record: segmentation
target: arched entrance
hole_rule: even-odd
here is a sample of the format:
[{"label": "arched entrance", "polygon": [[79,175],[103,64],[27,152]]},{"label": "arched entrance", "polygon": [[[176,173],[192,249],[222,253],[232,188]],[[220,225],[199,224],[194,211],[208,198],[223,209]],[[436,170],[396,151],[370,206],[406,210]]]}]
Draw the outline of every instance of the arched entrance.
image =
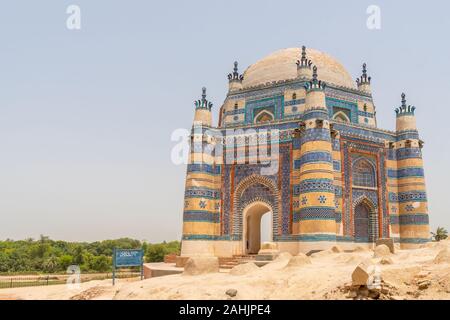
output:
[{"label": "arched entrance", "polygon": [[[279,218],[278,210],[281,197],[276,184],[273,180],[265,176],[257,175],[253,174],[241,180],[236,189],[233,200],[233,206],[232,229],[234,237],[242,240],[242,253],[254,254],[259,251],[261,244],[261,220],[262,216],[270,218],[268,222],[269,236],[265,240],[273,241],[276,234],[276,222]],[[270,212],[269,216],[265,215]]]},{"label": "arched entrance", "polygon": [[377,221],[378,219],[373,205],[369,202],[364,199],[357,204],[354,208],[354,237],[356,242],[361,242],[368,243],[375,242],[377,238]]},{"label": "arched entrance", "polygon": [[[265,234],[266,238],[271,242],[273,238],[272,231],[273,216],[272,218],[272,208],[265,202],[258,201],[247,205],[243,212],[243,231],[244,229],[243,236],[244,254],[257,254],[260,249],[263,236],[262,231],[269,234],[270,235]],[[267,215],[271,216],[269,218],[270,224],[268,228],[263,228],[262,223],[262,218]]]}]

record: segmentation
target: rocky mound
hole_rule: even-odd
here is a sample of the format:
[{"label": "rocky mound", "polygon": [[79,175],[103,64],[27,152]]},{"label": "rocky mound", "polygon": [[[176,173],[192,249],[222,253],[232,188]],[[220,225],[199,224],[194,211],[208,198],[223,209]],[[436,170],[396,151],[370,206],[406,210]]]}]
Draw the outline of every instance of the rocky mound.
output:
[{"label": "rocky mound", "polygon": [[292,257],[289,261],[285,268],[299,267],[302,266],[309,264],[311,264],[311,258],[302,253],[300,253],[297,255]]},{"label": "rocky mound", "polygon": [[383,244],[376,246],[374,250],[374,258],[380,258],[387,257],[391,255],[391,251],[390,251],[389,247]]},{"label": "rocky mound", "polygon": [[219,272],[219,261],[217,257],[192,257],[188,259],[185,265],[183,275],[196,275]]},{"label": "rocky mound", "polygon": [[237,265],[230,270],[230,274],[233,275],[237,276],[251,274],[256,272],[260,270],[260,269],[255,263],[251,262],[243,264],[241,264]]}]

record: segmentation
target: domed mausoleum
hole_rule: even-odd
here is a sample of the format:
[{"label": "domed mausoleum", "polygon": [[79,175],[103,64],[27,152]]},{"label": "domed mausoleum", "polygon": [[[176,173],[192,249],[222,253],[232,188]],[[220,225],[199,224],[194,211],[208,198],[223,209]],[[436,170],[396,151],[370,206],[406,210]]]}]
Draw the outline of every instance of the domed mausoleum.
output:
[{"label": "domed mausoleum", "polygon": [[347,249],[360,245],[371,247],[379,239],[391,238],[403,248],[414,247],[429,241],[429,224],[426,192],[421,152],[423,144],[419,137],[415,120],[415,108],[407,104],[404,93],[396,113],[396,132],[377,128],[376,112],[371,90],[371,81],[364,63],[362,73],[355,82],[342,64],[331,56],[316,50],[303,47],[279,50],[250,66],[240,75],[236,61],[233,70],[228,76],[229,82],[228,94],[219,111],[218,126],[212,124],[212,103],[207,100],[205,87],[201,98],[195,102],[195,115],[192,129],[190,158],[187,170],[183,220],[182,256],[207,255],[226,257],[259,253],[261,246],[261,220],[263,215],[270,214],[270,237],[280,251],[287,251],[293,254],[326,249],[337,244]]}]

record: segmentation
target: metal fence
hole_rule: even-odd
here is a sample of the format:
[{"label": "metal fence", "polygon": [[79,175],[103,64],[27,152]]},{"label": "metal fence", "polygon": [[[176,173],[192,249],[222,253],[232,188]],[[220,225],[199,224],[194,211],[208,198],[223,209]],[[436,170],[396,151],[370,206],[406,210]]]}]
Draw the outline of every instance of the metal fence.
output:
[{"label": "metal fence", "polygon": [[[36,286],[44,286],[62,284],[66,284],[68,279],[72,275],[64,274],[59,275],[55,274],[50,274],[46,275],[20,275],[4,276],[0,276],[0,289],[9,288],[29,287]],[[95,280],[101,280],[112,279],[112,273],[91,273],[87,274],[80,274],[80,281],[85,282]],[[140,278],[140,272],[116,272],[116,278],[123,279]]]}]

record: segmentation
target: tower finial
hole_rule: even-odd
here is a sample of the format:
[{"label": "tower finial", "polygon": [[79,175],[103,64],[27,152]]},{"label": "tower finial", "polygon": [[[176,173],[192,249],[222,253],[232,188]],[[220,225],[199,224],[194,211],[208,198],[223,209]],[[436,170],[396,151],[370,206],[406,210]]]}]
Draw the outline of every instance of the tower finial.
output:
[{"label": "tower finial", "polygon": [[417,109],[413,106],[409,105],[407,105],[406,97],[405,93],[402,93],[401,96],[401,104],[400,108],[397,108],[395,109],[397,116],[408,115],[414,115],[415,109]]},{"label": "tower finial", "polygon": [[371,77],[367,75],[367,64],[365,63],[363,63],[362,69],[362,73],[361,77],[356,80],[358,87],[362,86],[363,85],[370,85],[371,81]]},{"label": "tower finial", "polygon": [[406,108],[406,97],[405,93],[402,93],[401,96],[402,100],[401,101],[402,105],[400,105],[404,108]]},{"label": "tower finial", "polygon": [[206,87],[203,87],[202,90],[202,101],[206,101]]},{"label": "tower finial", "polygon": [[317,80],[317,75],[318,77],[317,72],[317,66],[314,65],[313,70],[313,81],[316,82]]},{"label": "tower finial", "polygon": [[297,67],[297,69],[306,68],[311,69],[312,61],[307,59],[306,50],[306,46],[303,45],[301,51],[301,59],[296,61]]},{"label": "tower finial", "polygon": [[196,107],[196,109],[206,109],[211,110],[213,104],[206,99],[206,87],[202,87],[202,91],[201,100],[198,100],[194,101],[194,103]]},{"label": "tower finial", "polygon": [[238,71],[238,62],[236,61],[235,60],[234,65],[233,72],[229,74],[228,75],[229,82],[233,82],[234,81],[238,82],[242,82],[243,78],[243,75],[240,75]]},{"label": "tower finial", "polygon": [[305,86],[306,90],[310,90],[308,91],[315,90],[324,90],[326,86],[325,82],[323,82],[320,80],[318,80],[318,76],[317,71],[318,70],[317,66],[314,65],[312,69],[313,69],[312,80],[308,82]]}]

